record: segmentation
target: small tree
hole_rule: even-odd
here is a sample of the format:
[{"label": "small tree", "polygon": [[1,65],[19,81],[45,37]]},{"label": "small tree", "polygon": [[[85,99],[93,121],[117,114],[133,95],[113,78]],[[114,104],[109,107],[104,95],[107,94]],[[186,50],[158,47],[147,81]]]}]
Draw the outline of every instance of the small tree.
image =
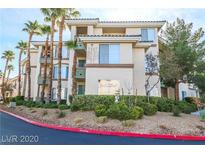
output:
[{"label": "small tree", "polygon": [[[148,75],[147,78],[145,82],[145,87],[146,95],[149,103],[149,101],[150,93],[157,84],[159,83],[160,79],[159,74],[159,70],[158,57],[150,53],[151,54],[147,54],[145,57],[146,63],[145,71],[146,69],[146,74]],[[155,77],[153,76],[157,76],[158,80],[157,78],[156,82],[151,84],[150,81],[152,77]]]}]

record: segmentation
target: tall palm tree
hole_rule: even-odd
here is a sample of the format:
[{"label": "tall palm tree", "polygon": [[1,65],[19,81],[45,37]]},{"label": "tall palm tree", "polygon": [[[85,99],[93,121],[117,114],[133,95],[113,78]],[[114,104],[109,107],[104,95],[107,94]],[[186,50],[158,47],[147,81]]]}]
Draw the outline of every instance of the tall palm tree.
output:
[{"label": "tall palm tree", "polygon": [[6,102],[5,95],[5,89],[4,91],[5,87],[5,82],[6,72],[8,67],[8,63],[14,59],[15,57],[15,56],[14,52],[10,50],[6,50],[6,52],[5,50],[1,58],[6,60],[4,71],[2,81],[2,86],[1,93],[2,91],[3,102]]},{"label": "tall palm tree", "polygon": [[8,72],[7,75],[7,79],[5,83],[6,85],[8,83],[9,77],[10,76],[10,72],[14,70],[14,66],[11,64],[9,64],[7,68]]},{"label": "tall palm tree", "polygon": [[47,25],[43,25],[41,28],[41,33],[44,35],[46,35],[45,47],[44,54],[45,61],[44,62],[44,69],[43,78],[43,82],[41,94],[41,101],[44,101],[45,89],[46,80],[47,76],[47,62],[48,54],[48,50],[49,44],[48,46],[49,37],[51,33],[51,27]]},{"label": "tall palm tree", "polygon": [[29,35],[28,43],[27,52],[27,69],[28,85],[28,100],[32,99],[31,98],[31,75],[30,60],[30,46],[32,39],[33,35],[38,35],[42,34],[40,32],[40,27],[39,23],[35,20],[34,22],[29,21],[26,23],[25,24],[25,28],[23,28],[23,31],[27,32]]},{"label": "tall palm tree", "polygon": [[22,41],[18,42],[18,46],[17,44],[16,48],[19,49],[19,62],[18,60],[19,65],[18,80],[18,96],[21,96],[21,64],[22,54],[26,54],[27,44],[28,43],[21,40]]},{"label": "tall palm tree", "polygon": [[80,14],[80,12],[73,8],[61,8],[63,9],[58,9],[58,12],[60,16],[60,18],[58,22],[59,24],[59,34],[58,51],[58,84],[57,91],[58,89],[57,94],[57,103],[59,104],[61,101],[61,67],[62,53],[63,37],[63,31],[65,28],[65,18],[69,19],[72,18],[78,17]]},{"label": "tall palm tree", "polygon": [[[72,73],[72,95],[75,95],[76,93],[77,87],[76,78],[75,74],[76,76],[76,69],[77,59],[77,55],[75,51],[74,52],[73,60]],[[68,41],[64,44],[67,46],[68,50],[73,49],[76,47],[77,47],[77,40],[70,40],[72,41]]]},{"label": "tall palm tree", "polygon": [[53,75],[52,77],[53,69],[53,57],[54,41],[55,28],[56,20],[57,20],[59,16],[58,9],[54,8],[43,8],[39,10],[41,10],[41,11],[44,15],[45,16],[44,20],[47,22],[51,22],[51,30],[50,47],[50,57],[51,61],[49,69],[48,78],[49,79],[48,84],[48,90],[47,101],[50,102],[51,102],[52,85],[52,79]]}]

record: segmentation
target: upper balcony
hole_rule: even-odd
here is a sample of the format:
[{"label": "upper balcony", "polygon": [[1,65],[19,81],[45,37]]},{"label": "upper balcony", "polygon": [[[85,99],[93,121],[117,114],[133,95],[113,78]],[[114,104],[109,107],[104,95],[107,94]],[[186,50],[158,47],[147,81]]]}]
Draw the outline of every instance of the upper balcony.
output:
[{"label": "upper balcony", "polygon": [[39,75],[38,78],[38,84],[41,85],[45,84],[48,85],[48,81],[49,81],[47,76],[46,80],[44,80],[43,76]]},{"label": "upper balcony", "polygon": [[76,78],[79,79],[84,79],[85,77],[85,73],[86,75],[85,71],[85,67],[80,67],[76,68]]},{"label": "upper balcony", "polygon": [[[41,57],[40,59],[40,63],[44,64],[46,60],[46,58],[45,57]],[[47,64],[50,64],[51,62],[51,61],[50,57],[47,57]]]}]

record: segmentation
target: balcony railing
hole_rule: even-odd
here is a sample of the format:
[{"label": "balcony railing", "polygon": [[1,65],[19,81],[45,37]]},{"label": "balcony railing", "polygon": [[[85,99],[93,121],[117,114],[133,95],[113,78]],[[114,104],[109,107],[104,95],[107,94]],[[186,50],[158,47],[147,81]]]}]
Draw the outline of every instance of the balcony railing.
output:
[{"label": "balcony railing", "polygon": [[42,85],[45,84],[47,85],[48,83],[48,76],[45,81],[43,77],[44,76],[39,75],[38,78],[38,84]]},{"label": "balcony railing", "polygon": [[86,49],[83,43],[81,42],[77,42],[77,46],[73,49],[78,50],[85,50]]},{"label": "balcony railing", "polygon": [[[45,57],[41,57],[40,60],[41,63],[45,63]],[[47,57],[47,64],[50,64],[51,62],[51,61],[50,57]]]},{"label": "balcony railing", "polygon": [[76,69],[76,78],[79,79],[84,79],[85,77],[85,68],[82,67],[81,69],[80,67]]}]

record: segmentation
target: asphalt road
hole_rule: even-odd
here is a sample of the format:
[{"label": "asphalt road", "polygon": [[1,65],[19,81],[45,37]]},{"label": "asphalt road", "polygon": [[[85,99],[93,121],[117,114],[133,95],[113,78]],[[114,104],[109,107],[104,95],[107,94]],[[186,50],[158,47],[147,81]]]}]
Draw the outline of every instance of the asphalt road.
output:
[{"label": "asphalt road", "polygon": [[5,113],[0,112],[0,144],[12,144],[17,145],[21,144],[26,145],[26,144],[39,145],[168,145],[177,145],[200,144],[205,145],[205,141],[186,141],[176,140],[156,139],[145,138],[127,137],[109,136],[101,135],[97,135],[81,133],[76,133],[65,131],[56,130],[47,128],[44,128],[30,124],[16,118]]}]

